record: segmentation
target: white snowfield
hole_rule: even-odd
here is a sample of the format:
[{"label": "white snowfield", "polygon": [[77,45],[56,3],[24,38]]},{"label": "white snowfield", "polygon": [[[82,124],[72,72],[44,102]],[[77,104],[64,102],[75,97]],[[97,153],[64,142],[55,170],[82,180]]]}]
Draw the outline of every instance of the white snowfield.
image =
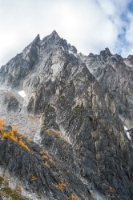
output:
[{"label": "white snowfield", "polygon": [[19,91],[18,94],[22,97],[24,98],[26,95],[25,91],[23,90],[21,91]]},{"label": "white snowfield", "polygon": [[124,125],[124,129],[126,133],[128,139],[131,140],[132,139],[129,132],[127,127]]}]

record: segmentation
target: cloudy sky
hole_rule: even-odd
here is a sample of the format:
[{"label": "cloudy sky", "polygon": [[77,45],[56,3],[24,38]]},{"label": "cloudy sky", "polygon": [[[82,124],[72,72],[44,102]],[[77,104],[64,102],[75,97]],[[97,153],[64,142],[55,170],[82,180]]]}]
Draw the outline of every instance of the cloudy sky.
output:
[{"label": "cloudy sky", "polygon": [[98,53],[107,47],[111,50],[112,53],[116,53],[120,54],[125,57],[133,53],[133,0],[0,0],[0,66],[7,63],[7,61],[19,53],[35,38],[39,32],[41,39],[45,36],[49,34],[54,30],[56,30],[60,36],[66,40],[73,45],[75,45],[79,52],[81,52],[86,55],[87,55],[91,52],[99,54]]}]

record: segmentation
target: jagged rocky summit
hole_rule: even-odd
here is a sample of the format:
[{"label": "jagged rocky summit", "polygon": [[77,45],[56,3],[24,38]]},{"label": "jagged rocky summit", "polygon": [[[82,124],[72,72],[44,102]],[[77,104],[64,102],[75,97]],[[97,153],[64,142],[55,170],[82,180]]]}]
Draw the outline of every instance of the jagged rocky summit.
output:
[{"label": "jagged rocky summit", "polygon": [[[52,33],[41,40],[39,36],[19,54],[14,57],[5,65],[0,68],[0,116],[6,120],[5,125],[1,119],[0,134],[0,175],[12,190],[19,191],[17,192],[27,199],[36,200],[99,200],[133,200],[133,86],[133,56],[129,56],[124,58],[117,54],[113,55],[108,48],[100,52],[99,55],[90,54],[87,56],[77,52],[77,49],[59,36],[54,30]],[[4,199],[2,191],[0,187],[0,196]],[[12,125],[17,124],[18,130],[14,126]]]}]

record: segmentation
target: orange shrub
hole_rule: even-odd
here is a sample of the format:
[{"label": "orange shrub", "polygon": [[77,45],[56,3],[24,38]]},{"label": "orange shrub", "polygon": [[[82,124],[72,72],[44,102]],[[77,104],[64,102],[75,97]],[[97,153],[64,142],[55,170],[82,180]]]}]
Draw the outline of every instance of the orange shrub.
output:
[{"label": "orange shrub", "polygon": [[49,134],[53,134],[60,135],[60,131],[56,131],[51,129],[48,129],[44,131],[47,132]]},{"label": "orange shrub", "polygon": [[32,175],[31,181],[37,181],[38,180],[37,177],[33,176]]},{"label": "orange shrub", "polygon": [[24,138],[25,136],[21,133],[18,131],[18,129],[17,125],[14,125],[12,128],[12,132],[17,134],[21,137]]},{"label": "orange shrub", "polygon": [[8,138],[19,144],[21,147],[25,149],[29,152],[30,152],[30,150],[26,144],[16,136],[14,134],[13,130],[9,131],[11,132],[6,132],[2,133],[2,137],[5,138],[7,138],[8,140]]},{"label": "orange shrub", "polygon": [[3,118],[0,118],[0,132],[5,124],[4,121],[4,119]]},{"label": "orange shrub", "polygon": [[[26,144],[21,140],[20,141],[20,137],[24,137],[24,135],[19,132],[18,133],[17,126],[18,125],[14,125],[12,128],[12,130],[7,132],[3,132],[2,134],[2,138],[7,138],[8,140],[8,138],[19,144],[19,145],[25,149],[30,152],[30,150]],[[4,120],[1,118],[0,119],[0,132],[2,130],[3,126],[5,126]],[[16,134],[18,135],[15,135]]]},{"label": "orange shrub", "polygon": [[26,144],[21,140],[19,140],[18,144],[29,152],[30,152],[30,150]]},{"label": "orange shrub", "polygon": [[63,192],[65,189],[67,185],[66,184],[66,183],[61,182],[57,184],[56,183],[56,187],[59,191]]},{"label": "orange shrub", "polygon": [[43,164],[48,168],[50,168],[50,166],[49,166],[47,161]]},{"label": "orange shrub", "polygon": [[17,144],[18,142],[18,138],[14,136],[15,135],[11,132],[4,132],[2,135],[3,138],[9,138],[16,142]]},{"label": "orange shrub", "polygon": [[72,194],[69,198],[69,200],[76,200],[76,197],[73,195]]},{"label": "orange shrub", "polygon": [[109,190],[110,192],[114,192],[114,188],[110,186]]},{"label": "orange shrub", "polygon": [[50,157],[49,162],[53,163],[54,162],[52,158],[51,159]]},{"label": "orange shrub", "polygon": [[14,132],[17,132],[18,128],[17,129],[17,125],[14,125],[12,128],[13,133]]},{"label": "orange shrub", "polygon": [[40,152],[40,154],[46,154],[43,148]]},{"label": "orange shrub", "polygon": [[28,137],[28,142],[31,142],[31,138]]},{"label": "orange shrub", "polygon": [[48,156],[44,155],[42,155],[43,160],[44,159],[48,159]]},{"label": "orange shrub", "polygon": [[60,135],[60,131],[55,131],[55,134]]}]

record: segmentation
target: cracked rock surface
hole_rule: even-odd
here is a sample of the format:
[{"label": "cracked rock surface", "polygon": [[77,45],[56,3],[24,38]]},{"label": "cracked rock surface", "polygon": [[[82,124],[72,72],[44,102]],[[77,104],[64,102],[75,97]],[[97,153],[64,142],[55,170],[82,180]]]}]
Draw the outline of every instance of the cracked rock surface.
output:
[{"label": "cracked rock surface", "polygon": [[[7,124],[13,125],[17,124],[19,131],[24,134],[23,142],[27,145],[30,150],[29,152],[19,144],[20,137],[17,142],[9,138],[3,138],[4,128],[8,133],[8,128],[4,127],[1,131],[0,148],[0,175],[10,179],[9,184],[11,188],[15,189],[17,185],[21,185],[22,189],[20,194],[29,199],[67,200],[72,200],[73,195],[78,200],[90,200],[88,199],[101,200],[111,199],[118,200],[133,200],[133,92],[133,55],[123,59],[120,55],[113,55],[108,48],[100,52],[99,55],[90,54],[86,56],[80,53],[77,53],[77,49],[59,36],[54,30],[52,33],[41,40],[39,35],[19,54],[13,58],[5,65],[0,68],[0,116],[6,119]],[[20,96],[20,92],[25,95]]]}]

